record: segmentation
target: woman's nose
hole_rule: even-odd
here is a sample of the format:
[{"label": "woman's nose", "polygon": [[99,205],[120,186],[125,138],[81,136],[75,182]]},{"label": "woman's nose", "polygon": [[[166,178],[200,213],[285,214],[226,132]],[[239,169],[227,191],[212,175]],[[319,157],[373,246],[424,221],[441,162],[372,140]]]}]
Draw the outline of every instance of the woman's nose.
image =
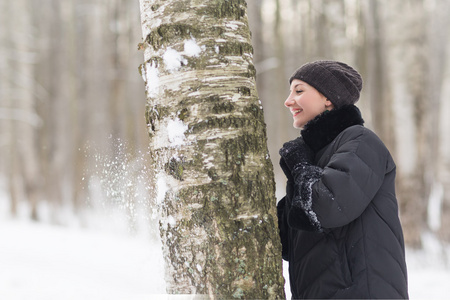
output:
[{"label": "woman's nose", "polygon": [[292,105],[294,101],[290,95],[285,101],[284,104],[287,108],[288,107]]}]

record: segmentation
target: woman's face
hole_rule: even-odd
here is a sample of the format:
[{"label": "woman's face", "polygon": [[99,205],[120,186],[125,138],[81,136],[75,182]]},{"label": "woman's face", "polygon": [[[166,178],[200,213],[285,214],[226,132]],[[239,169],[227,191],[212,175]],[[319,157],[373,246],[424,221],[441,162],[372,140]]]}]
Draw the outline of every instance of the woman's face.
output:
[{"label": "woman's face", "polygon": [[293,126],[296,128],[301,128],[309,121],[326,110],[334,109],[332,103],[324,96],[314,88],[305,82],[297,79],[294,79],[291,84],[290,89],[290,93],[284,104],[289,109],[293,116]]}]

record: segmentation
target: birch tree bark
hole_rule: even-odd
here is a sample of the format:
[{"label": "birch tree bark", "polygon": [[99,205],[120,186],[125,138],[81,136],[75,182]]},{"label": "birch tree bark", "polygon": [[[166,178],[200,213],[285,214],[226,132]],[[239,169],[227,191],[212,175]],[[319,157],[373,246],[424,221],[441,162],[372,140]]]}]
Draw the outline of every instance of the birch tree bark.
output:
[{"label": "birch tree bark", "polygon": [[284,298],[280,245],[276,220],[273,172],[267,149],[265,125],[255,86],[255,70],[252,63],[252,53],[245,1],[209,0],[161,1],[140,0],[144,43],[140,46],[145,49],[145,62],[140,69],[146,85],[147,101],[146,115],[155,174],[157,201],[161,209],[160,229],[166,263],[167,292],[171,294],[203,294],[213,299],[228,298],[267,299]]}]

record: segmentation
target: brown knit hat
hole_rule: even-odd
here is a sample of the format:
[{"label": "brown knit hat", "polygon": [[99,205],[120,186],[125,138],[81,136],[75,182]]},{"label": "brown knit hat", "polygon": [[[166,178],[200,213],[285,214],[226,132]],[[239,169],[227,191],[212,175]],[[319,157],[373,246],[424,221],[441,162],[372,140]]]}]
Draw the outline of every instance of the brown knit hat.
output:
[{"label": "brown knit hat", "polygon": [[355,103],[359,100],[360,93],[363,81],[359,73],[354,69],[345,63],[334,61],[317,61],[305,64],[296,70],[289,80],[290,84],[295,79],[301,80],[312,86],[325,96],[329,100],[333,103],[336,108]]}]

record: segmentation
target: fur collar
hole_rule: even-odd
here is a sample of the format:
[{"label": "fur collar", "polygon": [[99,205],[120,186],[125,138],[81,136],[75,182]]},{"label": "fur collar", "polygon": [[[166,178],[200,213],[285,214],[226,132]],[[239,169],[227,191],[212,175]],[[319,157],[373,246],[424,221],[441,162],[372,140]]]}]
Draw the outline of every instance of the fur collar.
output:
[{"label": "fur collar", "polygon": [[315,152],[321,149],[330,143],[343,131],[347,128],[356,125],[363,125],[364,121],[361,116],[360,110],[355,105],[346,105],[339,108],[324,112],[313,119],[306,124],[301,132],[301,134],[306,144]]}]

